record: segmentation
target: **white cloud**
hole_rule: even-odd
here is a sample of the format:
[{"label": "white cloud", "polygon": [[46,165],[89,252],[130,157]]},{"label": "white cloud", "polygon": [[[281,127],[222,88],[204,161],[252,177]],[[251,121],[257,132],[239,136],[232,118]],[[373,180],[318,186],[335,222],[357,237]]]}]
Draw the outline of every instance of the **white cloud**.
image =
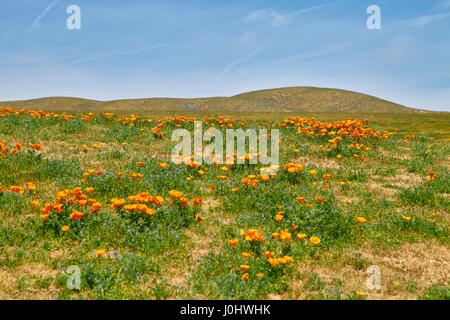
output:
[{"label": "white cloud", "polygon": [[292,20],[295,16],[326,8],[339,2],[330,3],[316,6],[315,6],[295,11],[288,13],[282,13],[272,8],[263,9],[254,11],[249,14],[246,18],[246,22],[251,22],[266,21],[270,26],[275,27],[282,27],[290,24]]},{"label": "white cloud", "polygon": [[241,57],[227,64],[227,65],[220,73],[218,77],[218,79],[222,79],[224,77],[237,66],[254,58],[261,53],[263,49],[259,47],[259,49],[244,55]]},{"label": "white cloud", "polygon": [[40,22],[48,13],[59,1],[60,0],[55,0],[47,6],[41,13],[38,17],[35,18],[33,22],[30,26],[27,31],[29,32],[33,30],[38,26],[39,26]]}]

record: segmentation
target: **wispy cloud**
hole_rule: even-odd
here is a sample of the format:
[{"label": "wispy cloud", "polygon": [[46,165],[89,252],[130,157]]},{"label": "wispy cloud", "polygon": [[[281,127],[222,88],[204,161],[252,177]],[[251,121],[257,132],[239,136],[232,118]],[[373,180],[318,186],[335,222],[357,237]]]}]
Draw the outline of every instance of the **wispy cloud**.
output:
[{"label": "wispy cloud", "polygon": [[168,44],[163,43],[165,44],[159,44],[148,47],[134,49],[125,51],[113,52],[106,52],[97,54],[87,57],[76,60],[73,61],[66,64],[67,66],[79,64],[96,60],[107,57],[128,55],[136,53],[143,52],[155,49],[166,47]]},{"label": "wispy cloud", "polygon": [[272,8],[261,9],[252,12],[245,18],[246,22],[266,21],[270,26],[275,27],[281,27],[290,24],[292,20],[295,16],[311,12],[325,8],[336,4],[341,1],[329,3],[302,9],[288,13],[282,13]]},{"label": "wispy cloud", "polygon": [[39,26],[40,22],[48,13],[59,1],[60,0],[55,0],[49,4],[41,13],[38,17],[35,18],[33,22],[27,30],[27,33],[35,29]]},{"label": "wispy cloud", "polygon": [[227,64],[225,68],[221,70],[219,74],[218,79],[222,79],[223,78],[231,71],[241,64],[247,62],[251,60],[260,54],[263,50],[263,48],[260,48],[252,52],[248,53],[233,61]]},{"label": "wispy cloud", "polygon": [[410,19],[404,21],[405,26],[416,27],[424,27],[433,23],[447,18],[450,17],[450,13],[439,13],[441,14],[427,15],[426,15]]}]

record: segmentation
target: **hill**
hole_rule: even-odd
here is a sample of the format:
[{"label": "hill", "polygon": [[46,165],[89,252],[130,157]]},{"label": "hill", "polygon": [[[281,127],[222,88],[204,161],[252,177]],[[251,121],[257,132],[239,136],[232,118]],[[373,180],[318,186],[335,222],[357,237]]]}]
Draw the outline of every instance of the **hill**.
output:
[{"label": "hill", "polygon": [[104,111],[125,112],[169,111],[182,112],[190,111],[207,112],[295,112],[310,113],[314,112],[331,113],[351,112],[360,113],[400,113],[419,112],[419,110],[410,108],[375,97],[360,93],[337,89],[309,87],[289,87],[285,88],[270,89],[248,92],[229,97],[193,98],[162,98],[128,99],[108,101],[103,101],[66,97],[54,97],[17,101],[0,102],[0,106],[11,106],[17,108],[40,109],[52,111]]}]

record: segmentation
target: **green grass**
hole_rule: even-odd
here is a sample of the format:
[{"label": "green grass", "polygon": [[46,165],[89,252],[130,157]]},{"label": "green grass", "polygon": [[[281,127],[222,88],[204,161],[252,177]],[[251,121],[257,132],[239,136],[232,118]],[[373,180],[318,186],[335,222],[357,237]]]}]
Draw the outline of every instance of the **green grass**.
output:
[{"label": "green grass", "polygon": [[[19,195],[6,190],[0,191],[0,278],[0,298],[87,299],[261,299],[272,298],[295,299],[339,299],[384,298],[448,299],[448,277],[441,282],[442,267],[432,267],[429,276],[441,283],[432,287],[412,271],[418,262],[409,253],[423,245],[430,248],[425,261],[442,259],[442,254],[448,254],[450,194],[448,114],[362,114],[358,115],[323,113],[315,115],[317,119],[329,121],[353,117],[370,120],[370,126],[383,131],[398,132],[387,140],[369,139],[357,142],[369,147],[368,152],[350,148],[351,140],[347,140],[336,150],[326,151],[327,140],[297,134],[295,128],[280,127],[282,119],[290,115],[263,113],[258,116],[232,113],[235,127],[277,127],[282,131],[281,164],[292,162],[303,163],[302,173],[290,174],[282,168],[276,177],[266,182],[260,179],[255,187],[243,185],[242,179],[259,173],[259,165],[231,166],[225,174],[218,165],[205,165],[197,169],[169,162],[172,143],[169,136],[175,125],[172,121],[163,129],[165,136],[159,140],[149,132],[156,122],[123,124],[96,114],[86,123],[79,114],[67,122],[60,118],[34,118],[28,115],[0,117],[0,141],[12,148],[15,143],[23,143],[23,150],[0,158],[0,186],[4,188],[33,181],[37,188]],[[47,203],[54,202],[58,192],[76,187],[93,187],[95,191],[87,198],[93,198],[103,206],[97,214],[89,216],[89,209],[67,204],[60,215],[53,215],[47,224],[40,220],[40,209]],[[164,197],[165,202],[152,217],[110,208],[112,198],[126,198],[141,192]],[[386,277],[382,291],[372,292],[365,287],[366,268],[379,263],[383,273],[396,275],[401,281]],[[179,190],[189,199],[204,197],[201,208],[189,203],[185,209],[179,202],[169,203],[169,190]],[[66,285],[69,275],[66,271],[72,265],[81,269],[81,290],[69,290]],[[241,231],[255,228],[265,236],[262,243],[242,240]],[[265,252],[272,251],[275,258],[290,256],[293,262],[270,267]],[[405,255],[401,263],[410,267],[403,274],[391,265],[400,254]],[[74,210],[82,210],[88,217],[76,223],[66,216]],[[290,241],[274,239],[272,233],[288,229],[292,236]],[[249,281],[244,280],[241,265],[249,265]],[[41,151],[33,151],[27,146],[31,143],[42,143]],[[308,240],[312,235],[321,238],[321,245],[314,245]],[[311,207],[297,201],[295,197],[305,197]],[[228,245],[231,239],[241,239],[235,248]],[[82,176],[90,170],[99,171],[99,175]],[[96,257],[97,249],[105,249],[105,256]],[[278,222],[274,218],[281,210],[284,218]],[[356,223],[357,217],[366,217],[367,223]],[[131,173],[143,174],[141,179],[130,178]],[[297,233],[307,233],[306,240],[298,239]],[[70,225],[70,232],[60,231],[63,225]],[[213,114],[194,113],[205,119]],[[183,127],[192,129],[191,123],[179,123]],[[356,291],[366,291],[367,296],[356,295]],[[406,134],[414,134],[416,138],[404,139]],[[37,208],[32,205],[32,200],[41,202]],[[316,176],[307,172],[312,169],[318,170]],[[161,161],[169,165],[164,170],[160,166]],[[225,181],[217,179],[221,175],[229,176]],[[437,177],[428,179],[431,171]],[[248,124],[239,124],[245,118]]]}]

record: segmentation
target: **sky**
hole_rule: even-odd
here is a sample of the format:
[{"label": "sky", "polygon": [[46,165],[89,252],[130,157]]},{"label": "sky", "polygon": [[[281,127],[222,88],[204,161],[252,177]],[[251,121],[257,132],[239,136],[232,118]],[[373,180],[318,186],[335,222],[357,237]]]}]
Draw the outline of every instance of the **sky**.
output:
[{"label": "sky", "polygon": [[[0,5],[0,101],[26,99],[51,96],[67,96],[106,100],[127,98],[228,96],[252,90],[290,86],[313,86],[337,88],[361,92],[413,107],[432,110],[450,111],[450,0],[328,0],[324,1],[296,0],[86,0],[1,0]],[[371,5],[378,5],[381,10],[381,30],[368,30],[366,22],[370,15],[366,9]],[[79,6],[81,14],[81,30],[69,30],[65,23],[70,15],[66,10],[71,5]]]}]

